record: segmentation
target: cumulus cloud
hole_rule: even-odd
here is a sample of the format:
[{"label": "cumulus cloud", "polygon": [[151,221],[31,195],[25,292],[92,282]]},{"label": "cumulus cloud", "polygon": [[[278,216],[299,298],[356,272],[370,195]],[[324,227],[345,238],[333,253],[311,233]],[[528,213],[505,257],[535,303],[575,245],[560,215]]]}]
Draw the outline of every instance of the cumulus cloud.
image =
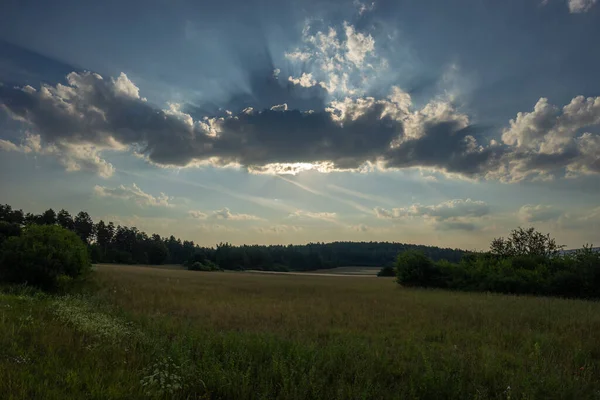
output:
[{"label": "cumulus cloud", "polygon": [[[241,165],[257,171],[270,164],[288,163],[326,163],[334,169],[352,169],[394,153],[389,144],[403,134],[403,120],[406,116],[408,96],[398,96],[397,90],[389,99],[360,98],[334,102],[325,110],[310,112],[287,110],[285,105],[277,106],[272,110],[255,110],[248,108],[235,115],[195,120],[176,104],[171,104],[166,110],[161,110],[138,98],[139,94],[123,81],[127,78],[123,74],[117,80],[105,79],[94,73],[71,73],[67,78],[69,85],[44,86],[39,90],[28,88],[1,88],[0,99],[11,116],[26,123],[36,136],[36,151],[49,153],[64,154],[65,162],[74,169],[81,165],[86,155],[90,165],[103,166],[108,172],[109,166],[99,156],[102,151],[131,149],[156,164],[170,166],[186,166],[191,164],[208,163],[215,165]],[[5,140],[1,148],[14,150],[15,146],[10,146]]]},{"label": "cumulus cloud", "polygon": [[229,208],[224,208],[219,210],[215,210],[207,214],[201,211],[193,210],[188,212],[191,217],[198,219],[204,220],[208,219],[236,221],[261,220],[261,218],[257,216],[248,214],[236,213],[232,213]]},{"label": "cumulus cloud", "polygon": [[517,213],[518,216],[521,221],[529,223],[540,222],[544,222],[548,221],[555,220],[562,215],[561,211],[549,205],[541,205],[543,204],[534,205],[528,204],[521,207]]},{"label": "cumulus cloud", "polygon": [[156,165],[182,167],[201,164],[241,166],[255,173],[294,173],[311,169],[320,171],[422,168],[469,178],[483,178],[516,181],[562,174],[569,177],[600,173],[600,136],[582,129],[600,125],[600,97],[592,98],[577,97],[561,109],[541,98],[532,112],[519,112],[502,133],[501,142],[482,139],[485,130],[473,123],[449,101],[438,97],[416,110],[410,95],[397,87],[392,87],[387,98],[355,97],[332,100],[323,110],[305,111],[289,109],[286,102],[260,111],[249,107],[237,113],[228,113],[223,116],[195,119],[178,104],[169,104],[166,109],[160,109],[141,98],[137,88],[123,73],[116,79],[104,79],[99,74],[87,73],[69,73],[66,85],[18,88],[0,87],[0,103],[10,116],[26,124],[25,135],[19,143],[1,139],[0,150],[55,156],[68,171],[89,170],[105,177],[113,175],[114,167],[102,157],[106,151],[133,151]]},{"label": "cumulus cloud", "polygon": [[112,164],[101,158],[100,153],[108,147],[100,145],[71,143],[64,141],[58,142],[45,146],[41,146],[41,139],[40,135],[32,134],[27,133],[20,145],[6,140],[0,139],[0,150],[18,152],[26,154],[36,154],[54,156],[62,166],[69,172],[76,171],[88,171],[94,173],[103,178],[107,178],[113,175],[115,170]]},{"label": "cumulus cloud", "polygon": [[[304,87],[319,86],[325,89],[331,96],[336,97],[363,94],[364,90],[387,66],[387,60],[377,56],[375,39],[370,33],[359,30],[353,25],[345,21],[342,26],[337,28],[329,26],[319,29],[308,23],[304,28],[302,38],[303,46],[284,54],[288,60],[301,63],[301,68],[305,71],[298,77],[290,76],[288,81]],[[373,5],[360,4],[359,9],[361,14],[372,9]]]},{"label": "cumulus cloud", "polygon": [[377,207],[374,210],[377,217],[381,219],[388,219],[395,220],[413,218],[423,218],[433,222],[438,229],[445,230],[475,230],[477,226],[474,221],[491,213],[489,207],[484,201],[476,201],[469,199],[454,199],[435,205],[428,205],[414,204],[409,207],[388,209]]},{"label": "cumulus cloud", "polygon": [[589,11],[597,2],[597,0],[568,0],[568,4],[569,10],[572,13],[583,13]]},{"label": "cumulus cloud", "polygon": [[532,112],[519,112],[515,119],[511,120],[508,128],[502,132],[502,142],[512,150],[505,156],[505,162],[498,172],[511,180],[522,180],[532,175],[540,177],[551,177],[562,170],[570,177],[586,174],[595,174],[600,173],[600,135],[582,131],[583,129],[600,125],[600,97],[589,97],[577,96],[566,105],[562,109],[549,103],[548,99],[542,97],[536,104]]},{"label": "cumulus cloud", "polygon": [[159,196],[154,196],[145,192],[134,183],[131,186],[121,185],[115,188],[110,188],[97,185],[94,188],[95,194],[101,197],[117,198],[132,201],[141,206],[166,207],[170,207],[174,206],[170,202],[172,198],[161,192]]},{"label": "cumulus cloud", "polygon": [[291,75],[288,79],[291,83],[304,87],[310,87],[316,85],[317,81],[313,78],[312,73],[302,73],[302,75],[298,78],[293,78]]}]

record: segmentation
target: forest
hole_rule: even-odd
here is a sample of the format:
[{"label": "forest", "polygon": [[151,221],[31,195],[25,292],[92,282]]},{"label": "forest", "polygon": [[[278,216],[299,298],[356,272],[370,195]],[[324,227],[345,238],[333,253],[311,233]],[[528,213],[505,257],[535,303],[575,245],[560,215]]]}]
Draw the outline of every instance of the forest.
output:
[{"label": "forest", "polygon": [[235,246],[229,243],[220,243],[212,247],[202,247],[189,240],[182,240],[173,236],[162,237],[158,234],[148,234],[133,227],[123,226],[101,220],[95,223],[87,212],[81,211],[74,216],[64,209],[56,212],[51,208],[40,214],[25,213],[20,209],[15,209],[8,205],[0,205],[0,244],[6,237],[19,235],[21,228],[30,224],[60,226],[77,234],[88,247],[89,255],[93,263],[144,264],[182,264],[191,269],[211,269],[238,270],[249,269],[283,271],[301,271],[325,269],[341,266],[368,266],[377,267],[392,266],[398,254],[406,250],[417,250],[434,260],[460,261],[465,252],[463,250],[420,245],[386,242],[351,242],[311,243],[303,245],[247,245]]}]

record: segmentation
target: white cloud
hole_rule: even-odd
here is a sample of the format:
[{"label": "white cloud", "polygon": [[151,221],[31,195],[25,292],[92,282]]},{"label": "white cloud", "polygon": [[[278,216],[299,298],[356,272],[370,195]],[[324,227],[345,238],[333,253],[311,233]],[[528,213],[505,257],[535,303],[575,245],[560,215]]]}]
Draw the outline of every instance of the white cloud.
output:
[{"label": "white cloud", "polygon": [[589,127],[600,125],[600,97],[589,97],[577,96],[562,108],[550,104],[547,98],[540,98],[532,112],[519,112],[515,119],[510,120],[510,126],[502,132],[502,140],[509,150],[501,167],[496,173],[492,172],[489,177],[500,177],[512,181],[518,181],[533,176],[539,179],[551,179],[556,172],[565,169],[568,177],[572,177],[585,174],[600,173],[600,135],[581,131]]},{"label": "white cloud", "polygon": [[344,28],[347,40],[345,44],[347,52],[346,54],[346,58],[360,68],[368,54],[372,53],[375,48],[375,41],[370,34],[366,35],[356,31],[352,25],[345,23]]},{"label": "white cloud", "polygon": [[125,73],[121,72],[120,76],[115,80],[113,82],[115,92],[121,95],[129,97],[135,99],[140,99],[139,92],[139,88],[129,79]]},{"label": "white cloud", "polygon": [[0,139],[0,150],[7,151],[24,152],[21,147],[20,147],[9,141],[2,139]]},{"label": "white cloud", "polygon": [[291,82],[296,85],[298,85],[304,87],[310,87],[316,85],[317,83],[315,79],[313,79],[312,73],[302,73],[302,75],[298,78],[294,78],[291,76],[287,79]]},{"label": "white cloud", "polygon": [[109,188],[97,185],[94,187],[94,191],[98,196],[103,197],[117,198],[132,201],[141,206],[166,207],[170,207],[174,206],[170,202],[172,198],[161,192],[159,196],[154,196],[145,192],[134,183],[130,186],[121,185],[115,188]]},{"label": "white cloud", "polygon": [[87,171],[92,172],[103,178],[107,178],[113,175],[115,170],[112,164],[100,157],[100,153],[110,147],[107,146],[98,146],[91,144],[79,144],[63,141],[43,146],[39,135],[28,134],[25,138],[23,144],[17,145],[9,141],[0,139],[0,150],[18,152],[28,154],[36,154],[54,156],[58,161],[68,172],[79,171]]},{"label": "white cloud", "polygon": [[289,218],[302,218],[315,219],[329,221],[335,221],[337,218],[337,214],[334,212],[314,212],[303,210],[298,210],[288,215]]},{"label": "white cloud", "polygon": [[597,2],[597,0],[568,0],[568,4],[569,10],[572,13],[583,13],[589,11]]},{"label": "white cloud", "polygon": [[284,104],[272,106],[270,109],[272,111],[287,111],[288,107],[286,103],[284,103]]},{"label": "white cloud", "polygon": [[303,228],[299,226],[279,224],[280,225],[273,225],[265,227],[258,227],[254,228],[255,232],[266,234],[278,234],[276,235],[290,233],[299,232],[303,230]]},{"label": "white cloud", "polygon": [[[318,85],[325,89],[334,97],[362,94],[365,90],[387,66],[387,60],[377,56],[375,39],[370,33],[358,30],[354,25],[344,22],[340,30],[330,26],[322,30],[317,30],[308,22],[303,31],[303,38],[304,46],[284,54],[288,60],[302,63],[303,72],[299,77],[289,76],[289,82],[305,87],[309,87]],[[365,12],[370,9],[363,4],[360,9]]]},{"label": "white cloud", "polygon": [[188,212],[191,217],[198,219],[204,220],[211,219],[235,221],[261,220],[261,218],[255,215],[236,213],[232,213],[229,208],[224,208],[219,210],[215,210],[207,214],[201,211],[193,210]]}]

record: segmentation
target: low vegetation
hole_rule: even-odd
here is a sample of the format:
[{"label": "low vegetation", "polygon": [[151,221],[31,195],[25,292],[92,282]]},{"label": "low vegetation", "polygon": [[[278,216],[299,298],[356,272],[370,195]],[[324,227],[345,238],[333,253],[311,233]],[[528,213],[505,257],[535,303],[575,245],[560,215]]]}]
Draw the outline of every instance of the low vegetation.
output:
[{"label": "low vegetation", "polygon": [[576,298],[600,299],[600,253],[590,246],[568,253],[561,252],[561,247],[548,235],[544,235],[532,229],[519,229],[513,230],[509,237],[496,239],[491,243],[491,251],[487,253],[465,255],[460,262],[454,263],[443,260],[435,262],[420,251],[409,251],[399,254],[396,263],[397,282],[404,286],[440,288],[458,290],[558,296]]},{"label": "low vegetation", "polygon": [[197,273],[181,270],[104,265],[94,272],[93,286],[76,296],[56,297],[15,288],[0,296],[0,393],[8,400],[39,398],[56,399],[358,399],[596,399],[600,396],[600,348],[597,333],[600,329],[600,302],[400,288],[390,280],[289,275],[262,275],[246,273]]}]

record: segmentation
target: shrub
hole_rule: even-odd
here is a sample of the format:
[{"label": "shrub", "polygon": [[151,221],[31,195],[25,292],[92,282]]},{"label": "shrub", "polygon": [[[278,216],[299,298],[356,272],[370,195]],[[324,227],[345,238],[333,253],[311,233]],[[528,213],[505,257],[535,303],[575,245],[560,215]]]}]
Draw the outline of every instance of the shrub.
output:
[{"label": "shrub", "polygon": [[378,277],[389,277],[394,276],[397,274],[396,273],[393,266],[384,266],[377,274]]},{"label": "shrub", "polygon": [[21,228],[19,224],[7,222],[5,221],[0,221],[0,246],[7,238],[15,236],[19,236],[21,233]]},{"label": "shrub", "polygon": [[533,227],[526,229],[520,227],[511,231],[509,238],[496,238],[491,242],[490,249],[493,254],[506,257],[519,256],[536,256],[547,257],[559,255],[564,246],[556,244],[555,239],[551,238],[549,233],[545,235],[537,231]]},{"label": "shrub", "polygon": [[432,260],[425,255],[422,251],[408,250],[399,254],[396,261],[396,274],[398,283],[399,283],[405,286],[431,286],[436,277],[436,269]]},{"label": "shrub", "polygon": [[86,246],[76,234],[58,226],[29,225],[25,228],[20,236],[7,239],[0,248],[0,280],[11,283],[24,283],[44,289],[55,289],[62,277],[76,278],[89,271],[91,266]]},{"label": "shrub", "polygon": [[506,252],[500,250],[489,253],[467,253],[458,264],[442,260],[434,263],[422,253],[408,251],[399,255],[396,266],[397,282],[406,286],[434,287],[468,291],[486,291],[517,294],[550,295],[594,299],[600,299],[600,253],[590,245],[578,250],[563,255],[556,252],[560,246],[555,246],[548,235],[538,235],[532,229],[512,231],[517,233],[508,241],[495,239],[491,250],[503,248]]},{"label": "shrub", "polygon": [[205,262],[194,261],[191,265],[188,266],[188,270],[197,271],[203,271],[207,272],[212,271],[220,271],[221,269],[219,266],[212,262],[208,260],[203,261]]}]

